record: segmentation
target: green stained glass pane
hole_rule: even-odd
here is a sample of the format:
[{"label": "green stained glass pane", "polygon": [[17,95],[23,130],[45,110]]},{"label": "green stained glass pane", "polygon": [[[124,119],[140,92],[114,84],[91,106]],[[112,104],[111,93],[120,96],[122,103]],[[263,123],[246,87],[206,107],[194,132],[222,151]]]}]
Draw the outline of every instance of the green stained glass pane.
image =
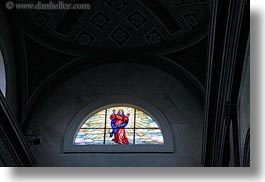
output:
[{"label": "green stained glass pane", "polygon": [[136,129],[135,132],[135,144],[163,144],[164,142],[164,141],[162,133],[160,129]]},{"label": "green stained glass pane", "polygon": [[136,123],[135,128],[159,128],[159,127],[153,118],[152,118],[147,114],[142,111],[141,111],[137,109],[136,112]]}]

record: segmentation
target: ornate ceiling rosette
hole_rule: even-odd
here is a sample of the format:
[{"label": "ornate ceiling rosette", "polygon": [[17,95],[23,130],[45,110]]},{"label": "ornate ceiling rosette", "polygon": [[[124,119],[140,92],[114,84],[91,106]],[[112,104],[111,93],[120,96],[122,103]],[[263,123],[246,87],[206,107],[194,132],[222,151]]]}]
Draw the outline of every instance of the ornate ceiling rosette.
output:
[{"label": "ornate ceiling rosette", "polygon": [[[21,10],[17,11],[18,16],[21,20],[23,26],[40,41],[48,45],[55,46],[60,49],[79,52],[83,54],[90,52],[102,53],[125,52],[150,51],[157,52],[183,49],[195,44],[206,36],[208,32],[209,8],[208,0],[136,0],[132,1],[126,0],[77,0],[73,2],[89,3],[92,8],[85,10]],[[31,0],[23,0],[23,2],[35,2]],[[50,1],[43,0],[43,4]]]}]

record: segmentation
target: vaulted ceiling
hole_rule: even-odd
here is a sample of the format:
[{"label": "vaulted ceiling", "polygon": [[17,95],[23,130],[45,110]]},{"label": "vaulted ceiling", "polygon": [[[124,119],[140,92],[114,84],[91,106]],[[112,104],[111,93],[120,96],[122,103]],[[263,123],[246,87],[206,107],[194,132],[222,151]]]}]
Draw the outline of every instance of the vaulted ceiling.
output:
[{"label": "vaulted ceiling", "polygon": [[[87,10],[16,10],[8,12],[10,23],[14,36],[13,38],[17,52],[17,57],[19,68],[25,70],[19,72],[24,85],[22,89],[27,96],[26,100],[31,100],[34,95],[36,96],[41,87],[45,90],[47,86],[46,82],[54,78],[55,73],[64,68],[70,65],[79,64],[81,60],[92,63],[98,60],[113,58],[117,58],[126,60],[126,58],[134,58],[141,62],[149,60],[153,57],[163,58],[183,68],[202,88],[205,83],[205,76],[207,53],[207,40],[210,9],[208,0],[136,0],[132,1],[126,0],[86,0],[74,2],[91,3],[91,9]],[[32,0],[24,0],[20,2],[35,2]],[[43,2],[50,2],[45,0]]]},{"label": "vaulted ceiling", "polygon": [[65,50],[86,53],[87,51],[105,53],[109,51],[120,51],[120,50],[132,52],[133,51],[161,51],[172,48],[176,50],[183,49],[191,45],[196,43],[203,38],[208,32],[208,28],[209,8],[207,0],[139,0],[132,1],[125,0],[83,0],[82,3],[91,3],[91,10],[78,10],[58,11],[50,10],[20,11],[18,16],[25,26],[39,39],[43,42],[61,49],[65,48]]}]

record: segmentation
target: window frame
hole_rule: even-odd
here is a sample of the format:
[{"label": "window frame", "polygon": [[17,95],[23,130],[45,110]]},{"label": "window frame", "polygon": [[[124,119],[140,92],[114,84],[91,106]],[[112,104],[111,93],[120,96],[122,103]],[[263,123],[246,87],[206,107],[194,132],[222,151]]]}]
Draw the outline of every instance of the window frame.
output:
[{"label": "window frame", "polygon": [[[64,142],[64,153],[99,153],[122,152],[161,152],[167,152],[172,153],[173,151],[172,136],[171,131],[166,118],[156,107],[149,103],[141,99],[135,98],[128,96],[118,96],[114,97],[109,97],[98,100],[89,104],[81,109],[73,118],[69,124],[65,133]],[[106,108],[113,107],[116,106],[121,106],[132,107],[141,110],[147,114],[155,120],[159,126],[162,132],[164,140],[164,144],[151,144],[117,145],[74,145],[74,141],[76,134],[79,130],[85,121],[96,113]]]}]

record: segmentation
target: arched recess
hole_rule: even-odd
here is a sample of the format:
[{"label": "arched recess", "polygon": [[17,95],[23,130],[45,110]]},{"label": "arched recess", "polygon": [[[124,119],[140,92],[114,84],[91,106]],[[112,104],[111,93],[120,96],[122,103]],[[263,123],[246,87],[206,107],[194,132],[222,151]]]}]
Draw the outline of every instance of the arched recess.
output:
[{"label": "arched recess", "polygon": [[[172,136],[170,128],[167,120],[159,110],[155,107],[149,103],[141,99],[136,98],[132,97],[124,96],[118,95],[120,96],[112,96],[103,98],[96,101],[88,105],[82,109],[78,112],[69,125],[65,134],[64,145],[64,153],[73,152],[133,152],[173,152]],[[121,145],[123,146],[117,145],[75,145],[74,140],[78,131],[87,119],[103,109],[108,108],[114,107],[119,106],[131,107],[136,108],[143,111],[153,118],[159,126],[159,130],[161,130],[163,137],[164,143],[157,145],[144,144],[138,145]]]},{"label": "arched recess", "polygon": [[[31,114],[34,113],[35,104],[41,101],[41,99],[45,98],[44,96],[49,94],[54,88],[59,85],[57,84],[65,81],[75,75],[81,72],[85,69],[95,68],[99,66],[107,65],[111,63],[115,65],[115,64],[119,64],[123,63],[135,65],[136,64],[140,64],[144,66],[150,66],[154,68],[162,70],[167,73],[174,77],[183,83],[187,87],[195,91],[194,93],[202,103],[204,100],[205,92],[204,88],[198,80],[190,73],[184,68],[175,62],[167,58],[160,56],[137,56],[129,58],[127,57],[122,57],[106,58],[105,56],[101,57],[94,58],[88,59],[82,57],[74,60],[70,63],[62,67],[55,72],[50,75],[39,87],[28,103],[29,115],[28,117],[31,117]],[[26,129],[28,123],[24,123]]]},{"label": "arched recess", "polygon": [[[42,137],[42,143],[33,152],[37,160],[37,166],[200,166],[203,111],[203,104],[200,99],[193,90],[168,72],[150,65],[135,63],[123,63],[118,62],[114,63],[95,65],[81,70],[73,76],[65,80],[55,87],[46,95],[42,95],[42,99],[35,108],[29,121],[29,125],[26,131],[27,135],[36,135]],[[141,108],[159,122],[166,143],[162,146],[158,145],[147,146],[139,145],[116,145],[111,147],[107,146],[89,146],[90,152],[86,146],[79,146],[73,150],[72,146],[73,142],[73,138],[83,119],[95,111],[113,104],[128,104]],[[104,153],[101,147],[107,147]],[[134,152],[128,149],[133,148]],[[100,147],[100,152],[96,147]],[[115,152],[120,148],[120,152]],[[169,143],[172,139],[172,145]]]}]

